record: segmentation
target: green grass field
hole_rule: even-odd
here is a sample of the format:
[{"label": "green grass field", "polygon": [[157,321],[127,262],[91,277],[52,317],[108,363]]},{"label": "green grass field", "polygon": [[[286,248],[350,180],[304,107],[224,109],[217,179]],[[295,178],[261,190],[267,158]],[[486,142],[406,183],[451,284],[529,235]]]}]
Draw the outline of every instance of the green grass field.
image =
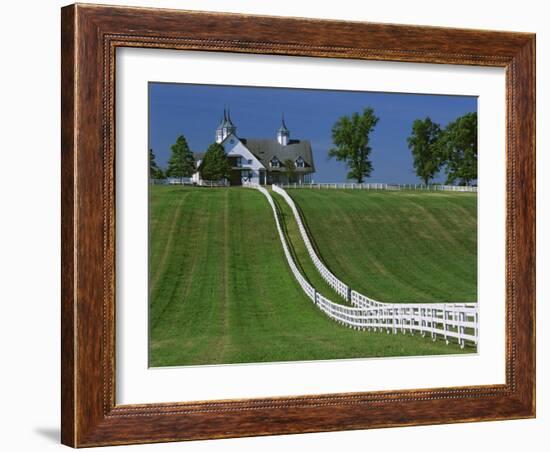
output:
[{"label": "green grass field", "polygon": [[472,351],[414,335],[387,335],[383,333],[351,330],[332,321],[316,308],[301,290],[288,268],[277,234],[271,209],[263,195],[255,190],[242,188],[216,189],[186,188],[178,186],[152,186],[150,190],[149,295],[149,366],[163,366],[284,361],[459,353]]},{"label": "green grass field", "polygon": [[356,290],[383,302],[477,302],[477,194],[467,193],[398,191],[322,190],[289,189],[288,192],[297,204],[319,255],[334,274]]}]

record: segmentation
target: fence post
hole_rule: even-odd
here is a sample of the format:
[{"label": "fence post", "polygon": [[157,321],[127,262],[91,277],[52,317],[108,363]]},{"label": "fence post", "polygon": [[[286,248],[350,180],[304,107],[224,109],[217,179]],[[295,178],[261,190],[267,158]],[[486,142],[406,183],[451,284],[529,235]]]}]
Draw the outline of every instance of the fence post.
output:
[{"label": "fence post", "polygon": [[444,335],[445,341],[448,346],[449,342],[447,334],[447,310],[445,305],[444,304],[443,311],[443,316],[444,324],[443,322]]},{"label": "fence post", "polygon": [[474,329],[475,343],[477,346],[478,342],[479,333],[478,322],[478,308],[476,305],[474,315],[474,325],[475,323]]},{"label": "fence post", "polygon": [[431,308],[431,333],[432,341],[434,341],[436,340],[435,325],[435,309],[433,308]]},{"label": "fence post", "polygon": [[460,310],[458,318],[458,338],[460,346],[463,350],[465,343],[464,338],[463,336],[465,332],[465,330],[463,326],[463,318],[464,312]]}]

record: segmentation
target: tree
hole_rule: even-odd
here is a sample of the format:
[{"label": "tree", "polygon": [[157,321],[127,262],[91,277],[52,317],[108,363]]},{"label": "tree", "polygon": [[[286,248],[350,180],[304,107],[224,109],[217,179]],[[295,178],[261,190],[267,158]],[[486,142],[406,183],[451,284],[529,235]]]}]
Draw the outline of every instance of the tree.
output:
[{"label": "tree", "polygon": [[441,133],[441,129],[439,125],[431,121],[428,116],[423,120],[418,119],[413,122],[411,135],[407,139],[409,149],[411,150],[413,157],[413,163],[416,171],[416,175],[422,179],[427,186],[430,180],[434,178],[441,166],[441,162],[439,148],[439,140]]},{"label": "tree", "polygon": [[296,175],[295,162],[291,159],[286,159],[283,163],[285,170],[285,174],[289,183],[294,183],[296,179]]},{"label": "tree", "polygon": [[166,172],[169,177],[179,178],[190,177],[195,171],[195,160],[184,136],[180,135],[177,139],[175,144],[171,146],[171,155],[168,163],[168,167]]},{"label": "tree", "polygon": [[335,157],[336,160],[345,162],[349,170],[347,177],[349,179],[356,179],[358,183],[362,183],[365,177],[369,177],[373,169],[369,156],[372,149],[369,145],[369,141],[370,135],[377,123],[379,118],[375,116],[372,108],[368,107],[363,110],[362,114],[354,112],[351,116],[342,116],[335,124],[332,129],[332,138],[335,148],[329,149],[329,158]]},{"label": "tree", "polygon": [[230,177],[231,167],[230,162],[225,153],[224,147],[218,143],[213,143],[208,148],[199,167],[199,171],[202,179],[206,180],[215,181]]},{"label": "tree", "polygon": [[473,112],[464,115],[449,123],[441,135],[438,145],[440,149],[442,161],[444,162],[447,179],[446,183],[452,184],[457,181],[461,184],[468,185],[473,181],[477,179],[477,155],[478,151],[477,138],[477,113]]},{"label": "tree", "polygon": [[150,178],[153,179],[164,179],[165,175],[163,171],[157,164],[155,155],[152,149],[149,149],[149,170]]}]

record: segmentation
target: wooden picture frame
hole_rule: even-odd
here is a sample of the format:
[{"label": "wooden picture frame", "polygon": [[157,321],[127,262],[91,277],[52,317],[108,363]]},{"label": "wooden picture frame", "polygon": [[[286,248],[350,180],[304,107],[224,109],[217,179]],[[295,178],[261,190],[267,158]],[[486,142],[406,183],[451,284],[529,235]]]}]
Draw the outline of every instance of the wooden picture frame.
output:
[{"label": "wooden picture frame", "polygon": [[[75,4],[62,8],[62,381],[62,443],[75,447],[373,428],[382,427],[525,418],[535,417],[535,38],[534,34],[321,20]],[[498,385],[334,394],[310,396],[133,405],[115,405],[115,104],[115,50],[119,47],[138,47],[373,60],[503,67],[506,71],[506,383]]]}]

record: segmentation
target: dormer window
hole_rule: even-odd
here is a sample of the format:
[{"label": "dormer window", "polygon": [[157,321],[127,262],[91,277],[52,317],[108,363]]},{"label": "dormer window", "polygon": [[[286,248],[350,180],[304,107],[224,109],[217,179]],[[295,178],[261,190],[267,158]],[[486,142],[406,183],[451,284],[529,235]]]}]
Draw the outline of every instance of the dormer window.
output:
[{"label": "dormer window", "polygon": [[295,162],[295,166],[298,168],[304,168],[305,166],[305,162],[301,156],[297,158]]},{"label": "dormer window", "polygon": [[270,161],[270,166],[272,167],[279,168],[280,166],[280,162],[278,158],[277,157],[273,157]]}]

